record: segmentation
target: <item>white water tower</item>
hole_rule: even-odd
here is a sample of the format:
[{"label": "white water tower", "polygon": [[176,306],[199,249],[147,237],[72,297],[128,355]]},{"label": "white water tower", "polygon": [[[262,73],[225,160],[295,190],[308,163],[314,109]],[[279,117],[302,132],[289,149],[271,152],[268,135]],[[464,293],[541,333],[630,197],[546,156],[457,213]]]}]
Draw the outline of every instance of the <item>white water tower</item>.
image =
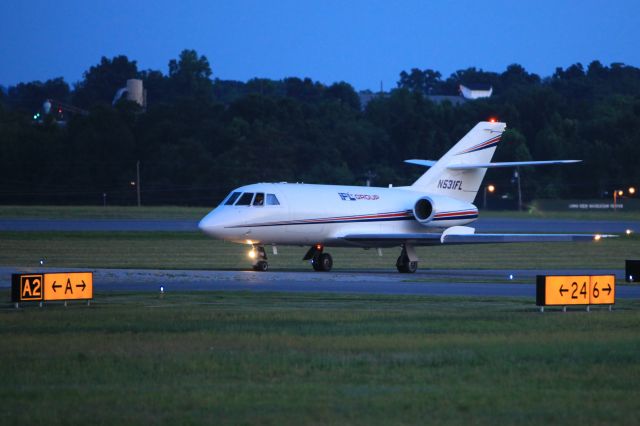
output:
[{"label": "white water tower", "polygon": [[143,108],[146,108],[146,91],[143,87],[143,81],[139,79],[128,79],[126,82],[126,87],[118,89],[115,95],[112,103],[113,105],[125,95],[127,100],[135,102]]}]

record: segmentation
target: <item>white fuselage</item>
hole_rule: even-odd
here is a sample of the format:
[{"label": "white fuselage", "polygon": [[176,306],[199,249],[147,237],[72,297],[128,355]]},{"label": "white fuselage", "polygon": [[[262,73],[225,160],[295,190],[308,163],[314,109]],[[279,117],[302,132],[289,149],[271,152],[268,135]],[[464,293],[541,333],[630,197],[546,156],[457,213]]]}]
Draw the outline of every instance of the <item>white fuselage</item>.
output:
[{"label": "white fuselage", "polygon": [[[477,208],[470,203],[441,195],[433,195],[418,191],[413,187],[385,188],[371,187],[279,183],[260,183],[241,187],[235,190],[223,202],[200,221],[199,227],[208,235],[229,241],[248,244],[264,244],[346,246],[363,245],[346,242],[342,237],[351,234],[407,234],[439,232],[448,227],[467,224],[477,219]],[[420,224],[414,213],[414,207],[418,199],[427,197],[434,207],[429,219]],[[243,205],[235,205],[246,193],[263,195],[258,205],[246,205],[247,196]],[[273,199],[269,194],[275,195],[278,204],[266,202]],[[240,193],[230,204],[229,199],[233,193]],[[450,191],[458,191],[453,186]]]}]

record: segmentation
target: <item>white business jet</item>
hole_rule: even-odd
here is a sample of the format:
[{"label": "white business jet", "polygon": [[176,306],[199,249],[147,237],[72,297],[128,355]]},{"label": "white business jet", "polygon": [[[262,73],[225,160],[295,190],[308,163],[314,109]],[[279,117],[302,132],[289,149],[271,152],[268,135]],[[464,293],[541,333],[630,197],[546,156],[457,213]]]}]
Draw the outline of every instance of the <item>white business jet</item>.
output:
[{"label": "white business jet", "polygon": [[261,183],[244,186],[234,190],[212,211],[199,222],[199,228],[212,237],[253,246],[249,254],[255,270],[266,271],[268,267],[265,245],[272,245],[274,254],[277,254],[277,245],[311,246],[302,260],[310,260],[315,271],[329,271],[333,264],[332,256],[324,250],[328,247],[345,247],[378,248],[400,246],[401,252],[396,263],[397,270],[404,273],[416,272],[418,260],[414,247],[453,244],[570,241],[600,239],[600,235],[568,234],[476,234],[474,228],[465,226],[478,218],[478,208],[472,204],[488,168],[576,163],[581,160],[533,161],[492,163],[491,159],[506,127],[504,122],[480,122],[438,161],[412,159],[405,162],[430,168],[409,187],[374,187],[273,183]]}]

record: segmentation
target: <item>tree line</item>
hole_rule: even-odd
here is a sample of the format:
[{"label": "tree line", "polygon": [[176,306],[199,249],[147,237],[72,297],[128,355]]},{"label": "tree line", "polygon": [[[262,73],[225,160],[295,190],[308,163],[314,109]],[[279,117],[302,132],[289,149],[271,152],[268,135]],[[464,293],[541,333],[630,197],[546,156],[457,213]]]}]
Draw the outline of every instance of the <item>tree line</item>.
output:
[{"label": "tree line", "polygon": [[[193,50],[185,50],[168,63],[168,71],[139,70],[136,62],[124,56],[105,58],[85,72],[82,80],[71,86],[61,78],[21,83],[0,91],[0,203],[43,204],[134,204],[136,199],[136,164],[139,160],[142,204],[213,205],[236,186],[261,181],[350,184],[363,185],[368,180],[379,186],[411,184],[424,170],[401,162],[410,158],[438,159],[477,122],[493,117],[509,123],[494,160],[501,161],[560,159],[583,159],[583,164],[520,170],[524,198],[600,198],[617,188],[640,184],[640,173],[634,163],[640,156],[640,69],[617,62],[606,66],[595,60],[586,67],[577,63],[543,78],[514,63],[500,73],[469,68],[445,77],[432,69],[401,71],[396,89],[383,93],[366,93],[366,106],[352,86],[344,82],[325,85],[307,78],[290,77],[278,80],[255,78],[245,82],[216,79],[208,59]],[[485,83],[493,86],[493,97],[460,103],[439,99],[433,95],[457,95],[459,84]],[[141,78],[147,91],[147,109],[123,99],[112,105],[115,92],[130,78]],[[513,170],[489,170],[487,177],[504,197],[515,197]],[[53,110],[47,115],[41,110],[45,99],[55,99]],[[57,102],[76,107],[81,113],[56,108]]]}]

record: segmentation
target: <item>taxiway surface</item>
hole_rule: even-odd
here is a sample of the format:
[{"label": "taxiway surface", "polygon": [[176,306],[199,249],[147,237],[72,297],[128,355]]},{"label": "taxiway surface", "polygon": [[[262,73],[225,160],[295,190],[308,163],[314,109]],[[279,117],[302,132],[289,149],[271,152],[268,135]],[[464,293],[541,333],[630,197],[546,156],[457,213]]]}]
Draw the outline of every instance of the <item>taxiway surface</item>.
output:
[{"label": "taxiway surface", "polygon": [[[94,269],[94,291],[99,292],[133,291],[138,292],[159,292],[161,285],[166,293],[192,291],[235,291],[280,292],[336,293],[398,295],[468,296],[481,297],[530,297],[535,300],[535,277],[539,274],[573,275],[580,274],[613,274],[617,275],[616,298],[640,298],[640,284],[624,285],[623,270],[436,270],[420,271],[414,274],[401,274],[391,271],[348,271],[328,272],[271,271],[267,272],[239,271],[146,270],[142,269]],[[54,272],[63,270],[46,268],[22,268],[0,267],[0,288],[10,288],[11,273],[44,272]],[[63,271],[90,270],[67,268]]]}]

